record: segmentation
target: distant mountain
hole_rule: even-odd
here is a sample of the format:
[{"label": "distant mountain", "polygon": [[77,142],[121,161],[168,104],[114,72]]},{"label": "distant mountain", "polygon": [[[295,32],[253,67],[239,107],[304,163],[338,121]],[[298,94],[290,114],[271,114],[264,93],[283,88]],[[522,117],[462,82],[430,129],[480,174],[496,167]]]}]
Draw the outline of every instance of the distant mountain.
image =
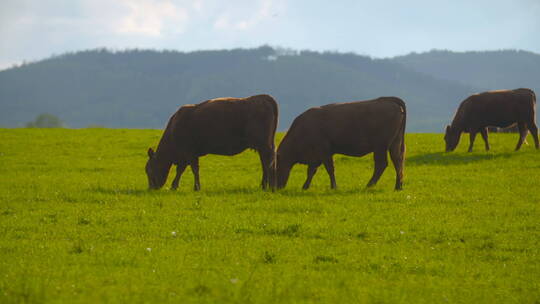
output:
[{"label": "distant mountain", "polygon": [[449,80],[463,84],[475,86],[483,90],[510,89],[525,87],[533,89],[540,94],[540,55],[531,52],[511,50],[501,51],[467,52],[456,52],[436,50],[425,53],[417,54],[415,53],[404,56],[394,57],[391,61],[403,64],[403,65],[416,71],[441,79]]},{"label": "distant mountain", "polygon": [[[492,56],[492,52],[468,53],[435,52],[408,55],[391,59],[377,59],[351,54],[286,50],[264,46],[254,49],[243,49],[188,52],[137,50],[114,52],[102,49],[66,54],[0,71],[0,126],[22,126],[42,113],[49,113],[57,116],[70,127],[84,127],[90,125],[129,128],[163,128],[169,117],[180,105],[199,102],[212,98],[226,96],[239,97],[264,93],[273,95],[280,104],[280,130],[285,130],[296,116],[310,107],[336,102],[369,99],[381,96],[400,96],[408,104],[408,132],[440,132],[453,115],[457,104],[470,94],[492,87],[482,82],[490,77],[499,79],[496,88],[526,86],[529,82],[517,86],[519,69],[514,73],[509,73],[516,60],[523,62],[530,59],[536,65],[538,55],[524,52],[511,52],[512,56],[502,57]],[[473,55],[475,62],[486,61],[484,66],[469,64],[470,70],[458,70],[458,63],[452,63],[464,54]],[[490,60],[505,61],[505,76],[494,75],[493,69],[488,69]],[[538,76],[532,77],[527,81],[540,83]],[[439,67],[432,68],[425,62],[430,60]],[[423,55],[438,59],[421,59]],[[457,77],[465,73],[468,77]]]}]

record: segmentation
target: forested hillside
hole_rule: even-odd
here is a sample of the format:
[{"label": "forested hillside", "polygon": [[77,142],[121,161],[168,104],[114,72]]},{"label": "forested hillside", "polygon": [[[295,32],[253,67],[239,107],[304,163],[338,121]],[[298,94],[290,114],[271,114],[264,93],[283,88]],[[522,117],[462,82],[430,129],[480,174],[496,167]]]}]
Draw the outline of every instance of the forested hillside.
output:
[{"label": "forested hillside", "polygon": [[[522,52],[513,52],[509,57],[492,56],[492,52],[455,54],[447,52],[426,53],[438,59],[425,59],[417,54],[391,59],[377,59],[351,54],[285,50],[264,46],[254,49],[244,49],[190,52],[135,50],[113,52],[102,49],[66,54],[0,71],[0,126],[23,126],[43,112],[59,116],[68,127],[84,127],[90,125],[102,125],[108,127],[147,128],[163,128],[170,114],[181,105],[223,96],[239,97],[263,93],[272,94],[280,104],[280,130],[286,130],[294,117],[310,107],[335,102],[367,99],[391,95],[399,96],[407,102],[409,115],[408,132],[439,132],[454,113],[457,104],[467,96],[484,88],[529,86],[540,81],[537,75],[526,78],[517,78],[520,68],[509,74],[514,59],[532,66],[540,61],[538,55]],[[449,61],[468,54],[476,58],[485,58],[472,60],[478,62],[488,62],[484,65],[445,63],[445,53]],[[505,73],[495,73],[489,64],[489,60],[504,61]],[[498,80],[493,86],[485,85],[488,78]],[[463,73],[469,76],[460,78],[456,76]],[[469,67],[471,71],[457,70]]]},{"label": "forested hillside", "polygon": [[534,53],[523,51],[456,52],[444,51],[431,51],[426,53],[416,54],[415,53],[404,56],[396,57],[392,61],[400,63],[416,71],[439,78],[453,81],[487,90],[500,89],[512,89],[522,87],[527,87],[540,92],[540,55]]}]

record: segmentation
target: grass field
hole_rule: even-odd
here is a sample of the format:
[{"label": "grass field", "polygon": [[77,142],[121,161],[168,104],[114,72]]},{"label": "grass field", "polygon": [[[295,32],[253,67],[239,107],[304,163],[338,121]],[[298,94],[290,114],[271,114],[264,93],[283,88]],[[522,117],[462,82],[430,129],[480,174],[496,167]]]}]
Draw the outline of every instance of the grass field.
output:
[{"label": "grass field", "polygon": [[464,138],[455,153],[442,153],[444,146],[441,134],[408,134],[404,191],[394,192],[394,170],[390,165],[376,187],[369,190],[363,189],[372,174],[373,163],[371,155],[361,158],[335,156],[338,191],[330,191],[325,170],[320,168],[309,191],[300,190],[305,178],[306,166],[296,166],[285,190],[274,193],[259,190],[261,172],[257,154],[249,150],[235,157],[207,156],[201,159],[201,192],[193,192],[193,176],[187,169],[178,190],[148,191],[144,169],[147,147],[157,145],[161,132],[156,130],[62,129],[0,129],[0,303],[77,302],[144,302],[275,303],[279,302],[454,303],[540,303],[540,193],[538,186],[540,167],[540,152],[529,145],[514,153],[516,134],[491,134],[492,152],[483,152],[483,142],[478,138],[475,153],[466,153],[468,138]]}]

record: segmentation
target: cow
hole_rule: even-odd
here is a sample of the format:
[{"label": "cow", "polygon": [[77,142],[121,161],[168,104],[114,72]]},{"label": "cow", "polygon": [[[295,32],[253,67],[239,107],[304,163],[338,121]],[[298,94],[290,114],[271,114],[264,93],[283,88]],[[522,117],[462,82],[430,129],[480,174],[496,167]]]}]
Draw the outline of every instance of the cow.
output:
[{"label": "cow", "polygon": [[488,151],[490,147],[488,140],[488,126],[505,128],[517,122],[517,124],[520,135],[515,151],[519,150],[523,143],[527,135],[528,131],[530,131],[535,142],[536,149],[539,149],[538,130],[535,121],[536,98],[535,94],[532,90],[524,88],[509,90],[490,91],[472,95],[465,99],[459,106],[451,124],[446,127],[444,139],[446,144],[446,152],[451,152],[457,147],[462,132],[468,132],[470,135],[470,141],[468,152],[472,152],[475,138],[478,132],[480,133],[485,143],[485,149]]},{"label": "cow", "polygon": [[155,153],[152,148],[148,149],[148,160],[146,164],[146,172],[150,189],[159,189],[165,184],[171,165],[176,165],[176,174],[170,189],[178,188],[180,178],[187,166],[191,166],[194,177],[194,191],[200,190],[199,171],[199,157],[209,154],[227,155],[232,156],[250,148],[258,152],[262,166],[263,175],[261,185],[263,189],[274,184],[273,179],[275,175],[275,151],[274,140],[278,119],[278,104],[270,95],[258,95],[244,98],[234,98],[230,97],[213,99],[194,105],[184,105],[170,118]]},{"label": "cow", "polygon": [[388,150],[396,172],[395,190],[401,190],[402,186],[405,146],[404,136],[406,121],[406,107],[404,101],[396,97],[382,97],[373,100],[336,103],[312,108],[299,115],[294,121],[279,146],[277,153],[276,185],[278,189],[285,187],[292,167],[298,163],[308,165],[307,178],[302,189],[307,190],[318,167],[323,163],[330,178],[330,189],[337,189],[334,173],[333,154],[341,154],[359,157],[374,152],[375,172],[366,187],[374,186],[388,165],[387,156]]}]

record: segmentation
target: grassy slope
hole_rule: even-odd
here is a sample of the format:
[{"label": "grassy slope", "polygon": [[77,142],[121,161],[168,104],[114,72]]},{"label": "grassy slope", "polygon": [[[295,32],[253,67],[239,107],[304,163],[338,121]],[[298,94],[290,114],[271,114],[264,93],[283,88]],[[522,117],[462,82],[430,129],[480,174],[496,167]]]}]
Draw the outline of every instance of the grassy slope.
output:
[{"label": "grassy slope", "polygon": [[540,193],[537,189],[540,155],[530,144],[517,153],[512,151],[518,135],[491,135],[492,152],[483,152],[481,138],[477,143],[477,152],[467,153],[464,139],[455,154],[442,154],[442,134],[411,134],[407,136],[408,154],[404,191],[393,192],[394,176],[393,167],[389,167],[376,187],[366,191],[363,187],[373,172],[371,156],[360,158],[335,157],[338,191],[330,191],[326,174],[321,167],[309,191],[300,191],[305,175],[305,166],[296,166],[286,190],[275,193],[259,191],[260,168],[257,155],[250,151],[236,157],[207,156],[201,159],[201,193],[192,192],[193,177],[187,169],[178,191],[147,191],[144,169],[146,148],[157,143],[161,132],[153,130],[52,130],[0,129],[0,302],[128,302],[179,302],[277,302],[320,301],[345,302],[471,302],[530,303],[540,300]]}]

